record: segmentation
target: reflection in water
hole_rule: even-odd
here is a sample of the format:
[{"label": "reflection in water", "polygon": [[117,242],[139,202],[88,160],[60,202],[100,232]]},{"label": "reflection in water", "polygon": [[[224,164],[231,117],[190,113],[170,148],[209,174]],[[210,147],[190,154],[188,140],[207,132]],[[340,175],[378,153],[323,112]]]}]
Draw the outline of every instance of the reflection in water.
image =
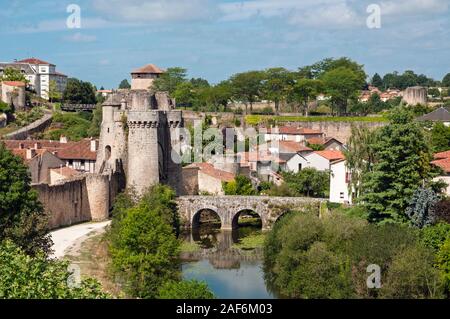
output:
[{"label": "reflection in water", "polygon": [[233,247],[240,239],[256,233],[260,230],[250,227],[244,227],[231,231],[224,231],[208,227],[201,227],[183,234],[183,239],[187,242],[196,243],[202,248],[194,252],[184,252],[181,256],[185,262],[182,267],[182,271],[184,279],[194,279],[205,281],[218,298],[228,299],[233,298],[243,299],[250,298],[260,299],[269,298],[274,298],[274,295],[267,290],[264,280],[264,274],[262,270],[262,249],[257,249],[250,251],[244,251]]}]

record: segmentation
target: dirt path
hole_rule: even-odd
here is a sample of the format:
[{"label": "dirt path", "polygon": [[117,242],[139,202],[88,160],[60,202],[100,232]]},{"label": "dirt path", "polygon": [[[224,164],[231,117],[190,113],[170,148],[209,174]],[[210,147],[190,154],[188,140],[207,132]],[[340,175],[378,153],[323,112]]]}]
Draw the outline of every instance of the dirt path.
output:
[{"label": "dirt path", "polygon": [[110,225],[110,220],[105,222],[95,223],[86,223],[73,226],[57,230],[50,233],[53,241],[53,247],[54,252],[51,257],[60,259],[65,256],[68,251],[72,252],[78,250],[83,242],[90,237],[101,233],[105,231],[106,226]]}]

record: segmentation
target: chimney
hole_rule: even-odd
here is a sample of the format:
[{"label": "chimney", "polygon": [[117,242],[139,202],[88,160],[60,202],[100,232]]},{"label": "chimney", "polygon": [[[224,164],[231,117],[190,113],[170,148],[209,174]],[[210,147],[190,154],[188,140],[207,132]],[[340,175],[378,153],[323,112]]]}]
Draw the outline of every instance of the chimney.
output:
[{"label": "chimney", "polygon": [[68,141],[66,136],[62,135],[60,137],[60,143],[65,144],[67,144]]},{"label": "chimney", "polygon": [[95,139],[91,139],[90,142],[90,151],[92,152],[96,152],[97,150],[97,141]]},{"label": "chimney", "polygon": [[26,152],[26,159],[29,160],[33,158],[36,154],[36,149],[27,149]]},{"label": "chimney", "polygon": [[41,143],[37,142],[35,143],[34,144],[34,149],[37,150],[41,148]]}]

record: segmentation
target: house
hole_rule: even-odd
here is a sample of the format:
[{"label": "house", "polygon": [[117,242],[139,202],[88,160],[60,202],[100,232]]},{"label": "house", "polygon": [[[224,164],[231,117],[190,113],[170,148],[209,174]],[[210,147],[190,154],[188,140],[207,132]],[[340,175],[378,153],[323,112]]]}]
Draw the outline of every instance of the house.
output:
[{"label": "house", "polygon": [[14,68],[21,71],[29,82],[29,88],[37,93],[41,97],[48,100],[49,98],[50,82],[55,82],[56,88],[59,92],[63,92],[67,85],[67,77],[66,75],[56,71],[56,67],[54,64],[35,58],[30,58],[13,62],[0,63],[0,76],[2,76],[6,68]]},{"label": "house", "polygon": [[26,97],[25,88],[26,84],[21,81],[2,81],[0,83],[1,101],[7,104],[13,106],[14,111],[20,111],[25,109]]},{"label": "house", "polygon": [[284,127],[279,127],[269,128],[264,135],[264,139],[266,142],[273,141],[285,141],[304,142],[308,139],[315,138],[313,137],[319,138],[323,137],[324,133],[320,131],[306,128],[286,126],[282,126]]},{"label": "house", "polygon": [[314,168],[320,171],[326,171],[330,169],[330,165],[333,161],[345,159],[344,154],[340,151],[327,150],[323,151],[316,151],[312,152],[302,155],[299,154],[295,156],[289,161],[288,166],[293,172],[297,172],[305,168]]},{"label": "house", "polygon": [[50,169],[50,178],[49,183],[50,185],[54,185],[63,182],[67,180],[81,175],[80,172],[69,167],[63,166],[59,167],[61,168],[54,168]]},{"label": "house", "polygon": [[134,90],[148,90],[153,84],[154,80],[160,77],[165,71],[153,64],[149,64],[139,68],[132,71],[131,76],[132,74],[132,78],[131,89]]},{"label": "house", "polygon": [[272,154],[295,154],[299,152],[304,153],[313,151],[312,149],[304,145],[304,143],[284,140],[285,141],[276,141],[272,143],[267,143],[259,145],[259,150],[263,150],[267,151]]},{"label": "house", "polygon": [[104,90],[97,90],[96,93],[101,95],[103,97],[109,97],[107,96],[113,93],[113,90],[108,90],[102,89]]},{"label": "house", "polygon": [[333,203],[352,204],[353,194],[351,194],[349,186],[351,182],[351,173],[348,171],[346,159],[340,159],[330,163],[330,188],[329,201]]},{"label": "house", "polygon": [[235,174],[215,168],[212,164],[208,163],[195,163],[183,168],[190,170],[197,169],[197,174],[198,191],[200,194],[205,193],[216,195],[224,195],[223,182],[230,182],[234,180],[236,176]]},{"label": "house", "polygon": [[[36,174],[39,176],[47,175],[47,173],[41,173],[42,170],[46,171],[51,168],[58,168],[62,166],[69,167],[83,173],[95,173],[96,154],[98,147],[98,141],[91,139],[84,139],[78,142],[69,142],[63,135],[59,141],[39,140],[8,140],[4,141],[6,148],[24,159],[26,164],[30,167],[35,162],[29,161],[37,155],[41,156],[36,165],[39,169],[32,168],[32,175]],[[41,177],[32,179],[37,182],[44,182]],[[27,151],[29,151],[30,156],[27,156]],[[53,154],[50,159],[49,154]]]},{"label": "house", "polygon": [[419,121],[423,121],[440,122],[444,124],[446,126],[450,126],[450,112],[446,109],[447,108],[441,107],[431,112],[416,119]]},{"label": "house", "polygon": [[335,138],[331,137],[324,137],[320,138],[314,137],[315,138],[311,138],[307,139],[307,145],[317,145],[321,146],[325,150],[329,150],[344,151],[345,149],[344,144],[340,141]]},{"label": "house", "polygon": [[446,183],[448,185],[446,190],[446,194],[450,196],[450,149],[449,151],[441,152],[434,155],[434,161],[432,161],[432,164],[441,168],[443,172],[444,173],[440,176],[437,177],[433,180],[438,181],[442,181]]}]

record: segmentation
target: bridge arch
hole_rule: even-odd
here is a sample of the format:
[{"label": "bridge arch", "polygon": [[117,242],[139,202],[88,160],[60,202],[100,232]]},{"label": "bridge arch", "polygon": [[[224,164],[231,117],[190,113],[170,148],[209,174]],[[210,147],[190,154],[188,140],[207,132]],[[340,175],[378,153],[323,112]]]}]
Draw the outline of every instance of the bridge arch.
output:
[{"label": "bridge arch", "polygon": [[202,207],[204,208],[197,209],[197,211],[192,214],[191,227],[193,228],[197,228],[201,226],[201,220],[203,216],[201,216],[205,213],[209,213],[215,215],[217,218],[217,220],[220,220],[220,224],[219,228],[222,227],[224,222],[222,217],[217,208],[213,207]]},{"label": "bridge arch", "polygon": [[263,228],[264,228],[264,223],[263,219],[262,214],[261,212],[257,212],[254,208],[241,208],[240,210],[236,212],[232,218],[231,225],[233,230],[239,228],[239,220],[242,215],[246,214],[246,213],[253,216],[258,218],[260,222],[260,227]]}]

